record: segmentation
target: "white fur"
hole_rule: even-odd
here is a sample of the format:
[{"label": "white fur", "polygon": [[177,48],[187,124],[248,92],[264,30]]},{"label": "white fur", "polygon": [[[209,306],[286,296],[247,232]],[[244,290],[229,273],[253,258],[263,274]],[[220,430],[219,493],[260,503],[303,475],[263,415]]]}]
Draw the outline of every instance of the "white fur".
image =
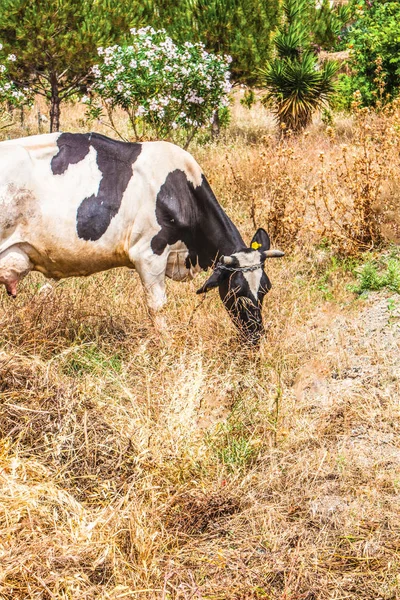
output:
[{"label": "white fur", "polygon": [[[248,272],[244,271],[243,274],[255,299],[257,299],[258,292],[260,287],[262,275],[262,269],[260,265],[260,268],[253,271]],[[234,253],[232,256],[236,257],[241,267],[250,266],[254,266],[261,263],[261,256],[259,251],[254,251],[250,253],[242,252]]]},{"label": "white fur", "polygon": [[[186,269],[185,262],[188,253],[185,244],[180,242],[166,248],[161,256],[155,255],[151,248],[151,240],[160,229],[155,212],[155,204],[158,193],[169,173],[177,169],[184,171],[189,181],[196,187],[202,183],[202,171],[191,155],[178,147],[166,142],[143,142],[141,152],[133,166],[132,177],[123,196],[120,209],[101,238],[96,241],[87,241],[78,237],[76,226],[77,210],[83,199],[97,193],[102,175],[96,163],[96,150],[92,147],[84,159],[76,164],[70,164],[62,175],[54,175],[51,169],[51,160],[58,152],[57,140],[61,133],[54,133],[0,143],[0,284],[9,277],[10,261],[4,253],[11,248],[23,249],[29,265],[28,270],[38,270],[48,277],[57,278],[87,275],[113,267],[124,266],[136,268],[144,285],[149,306],[157,310],[166,302],[164,275],[180,280],[193,276],[199,268]],[[28,272],[18,263],[19,280]]]}]

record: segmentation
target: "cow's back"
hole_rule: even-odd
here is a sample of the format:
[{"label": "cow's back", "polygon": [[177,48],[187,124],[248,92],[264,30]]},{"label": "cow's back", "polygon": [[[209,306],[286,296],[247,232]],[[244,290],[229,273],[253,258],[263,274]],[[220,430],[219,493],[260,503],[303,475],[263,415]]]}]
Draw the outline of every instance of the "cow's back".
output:
[{"label": "cow's back", "polygon": [[23,244],[35,268],[48,276],[63,277],[88,274],[117,266],[134,266],[135,248],[140,254],[160,229],[156,214],[157,194],[169,175],[177,170],[183,172],[194,187],[201,184],[201,170],[191,155],[175,145],[165,142],[148,142],[141,144],[129,144],[113,140],[97,134],[64,134],[56,133],[29,137],[0,143],[0,158],[4,167],[0,176],[0,198],[5,216],[0,224],[0,253],[15,243]]}]

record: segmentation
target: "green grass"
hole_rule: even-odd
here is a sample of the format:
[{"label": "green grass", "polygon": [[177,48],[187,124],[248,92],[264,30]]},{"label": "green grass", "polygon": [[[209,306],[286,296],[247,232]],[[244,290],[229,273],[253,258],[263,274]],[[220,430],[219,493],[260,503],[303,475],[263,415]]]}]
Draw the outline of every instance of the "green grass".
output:
[{"label": "green grass", "polygon": [[63,372],[68,375],[81,376],[91,373],[106,374],[110,371],[116,374],[121,373],[122,367],[121,358],[117,355],[108,356],[101,351],[94,343],[89,345],[84,345],[74,348],[72,353],[68,354],[64,361],[63,368]]},{"label": "green grass", "polygon": [[209,442],[217,458],[227,469],[231,473],[244,470],[250,466],[256,458],[259,448],[258,440],[255,439],[252,431],[247,428],[243,423],[235,419],[229,419],[224,423],[220,424],[216,432],[216,435],[209,438]]},{"label": "green grass", "polygon": [[335,301],[335,297],[333,281],[340,279],[342,276],[355,273],[356,263],[354,259],[350,258],[340,258],[334,255],[330,257],[330,263],[319,277],[316,283],[316,289],[322,293],[324,301]]},{"label": "green grass", "polygon": [[387,289],[396,293],[400,293],[400,259],[396,249],[387,255],[374,258],[370,258],[358,269],[357,276],[357,280],[356,284],[349,286],[349,290],[359,295],[373,291],[378,291],[383,289]]}]

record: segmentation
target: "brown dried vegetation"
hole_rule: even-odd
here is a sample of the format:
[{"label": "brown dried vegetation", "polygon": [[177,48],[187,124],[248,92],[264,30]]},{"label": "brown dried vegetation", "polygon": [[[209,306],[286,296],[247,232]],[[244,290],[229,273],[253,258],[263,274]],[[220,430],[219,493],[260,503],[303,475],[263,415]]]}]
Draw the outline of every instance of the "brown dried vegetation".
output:
[{"label": "brown dried vegetation", "polygon": [[400,506],[399,333],[400,299],[383,291],[358,301],[346,287],[353,277],[345,269],[332,267],[333,252],[355,253],[398,236],[399,141],[397,107],[387,114],[358,113],[353,119],[341,118],[331,130],[316,122],[307,134],[278,142],[269,115],[257,106],[248,112],[237,106],[233,124],[218,143],[193,148],[221,202],[248,240],[259,225],[272,232],[275,244],[288,251],[285,259],[267,264],[273,288],[267,298],[264,317],[269,332],[258,353],[242,348],[216,294],[211,293],[200,303],[194,291],[200,283],[168,283],[169,303],[165,313],[167,332],[157,334],[148,319],[138,278],[125,269],[63,282],[40,292],[41,276],[32,274],[22,283],[20,296],[13,302],[3,294],[0,300],[0,598],[6,600],[49,599],[80,600],[109,599],[316,600],[360,598],[392,600],[400,598]]}]

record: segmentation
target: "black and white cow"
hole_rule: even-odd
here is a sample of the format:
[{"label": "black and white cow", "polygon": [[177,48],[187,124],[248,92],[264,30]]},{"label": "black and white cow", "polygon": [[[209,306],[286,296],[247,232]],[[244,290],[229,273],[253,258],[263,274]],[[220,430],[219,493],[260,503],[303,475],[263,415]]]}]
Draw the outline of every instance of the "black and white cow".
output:
[{"label": "black and white cow", "polygon": [[199,271],[214,267],[213,272],[197,293],[202,293],[218,286],[221,298],[233,320],[250,341],[257,341],[263,330],[261,311],[263,298],[272,285],[264,271],[265,258],[283,256],[282,252],[270,249],[270,238],[262,228],[257,231],[249,247],[244,242],[239,232],[218,203],[199,166],[191,155],[175,145],[165,142],[127,143],[113,140],[98,134],[55,133],[0,142],[0,278],[11,296],[16,297],[18,282],[32,269],[56,279],[74,276],[84,276],[115,267],[126,266],[137,270],[143,284],[149,308],[156,311],[166,303],[165,276],[178,280],[190,279]]}]

